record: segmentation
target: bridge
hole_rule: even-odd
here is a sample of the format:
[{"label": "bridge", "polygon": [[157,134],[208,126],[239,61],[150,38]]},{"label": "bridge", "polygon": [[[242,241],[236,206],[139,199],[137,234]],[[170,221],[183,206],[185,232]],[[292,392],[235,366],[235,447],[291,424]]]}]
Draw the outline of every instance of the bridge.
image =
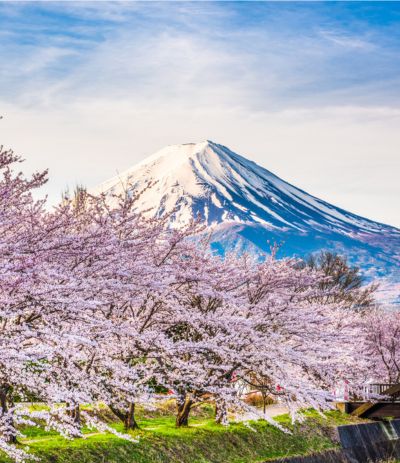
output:
[{"label": "bridge", "polygon": [[[400,384],[369,384],[365,392],[364,400],[359,400],[355,399],[344,403],[339,407],[343,411],[357,417],[377,420],[390,417],[395,418],[400,418]],[[379,398],[374,399],[377,395]]]}]

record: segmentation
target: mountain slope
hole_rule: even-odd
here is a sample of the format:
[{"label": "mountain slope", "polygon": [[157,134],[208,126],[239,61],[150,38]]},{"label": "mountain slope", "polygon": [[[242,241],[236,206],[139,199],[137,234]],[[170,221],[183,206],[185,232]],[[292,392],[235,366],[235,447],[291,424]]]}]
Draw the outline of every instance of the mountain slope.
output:
[{"label": "mountain slope", "polygon": [[221,252],[228,248],[247,249],[256,252],[268,250],[271,242],[283,243],[281,250],[282,255],[305,255],[323,248],[332,249],[346,254],[364,269],[366,274],[400,280],[398,268],[400,260],[400,230],[355,215],[312,196],[282,180],[268,170],[216,143],[208,141],[202,143],[175,145],[164,148],[132,168],[100,185],[94,192],[117,193],[125,189],[133,191],[143,191],[137,207],[148,214],[160,216],[165,213],[175,210],[171,220],[174,226],[186,223],[193,217],[199,215],[214,229],[213,246]]}]

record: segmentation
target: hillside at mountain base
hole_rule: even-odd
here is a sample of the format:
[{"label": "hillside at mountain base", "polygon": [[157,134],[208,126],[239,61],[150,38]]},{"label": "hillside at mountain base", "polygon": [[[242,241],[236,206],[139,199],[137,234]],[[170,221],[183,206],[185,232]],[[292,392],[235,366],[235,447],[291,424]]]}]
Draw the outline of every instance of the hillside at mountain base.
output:
[{"label": "hillside at mountain base", "polygon": [[221,254],[228,250],[247,251],[259,254],[269,251],[272,244],[280,244],[279,256],[293,256],[304,257],[323,248],[348,256],[351,263],[360,266],[367,279],[379,279],[381,283],[380,297],[387,300],[398,301],[400,297],[400,230],[356,215],[323,201],[284,181],[266,169],[220,145],[210,141],[206,142],[167,146],[130,169],[95,188],[91,193],[117,194],[125,190],[132,192],[142,192],[137,204],[138,209],[148,215],[160,216],[175,211],[171,216],[171,225],[177,227],[189,222],[193,217],[200,216],[213,231],[211,246]]}]

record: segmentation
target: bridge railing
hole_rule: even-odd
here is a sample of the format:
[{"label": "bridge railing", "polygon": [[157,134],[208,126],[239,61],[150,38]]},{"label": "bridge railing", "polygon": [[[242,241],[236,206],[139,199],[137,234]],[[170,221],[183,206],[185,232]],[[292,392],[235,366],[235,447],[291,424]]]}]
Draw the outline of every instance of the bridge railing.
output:
[{"label": "bridge railing", "polygon": [[379,401],[386,401],[390,402],[400,399],[400,392],[397,384],[385,383],[371,383],[373,384],[368,384],[364,386],[363,391],[363,399],[366,400],[373,399],[380,395]]}]

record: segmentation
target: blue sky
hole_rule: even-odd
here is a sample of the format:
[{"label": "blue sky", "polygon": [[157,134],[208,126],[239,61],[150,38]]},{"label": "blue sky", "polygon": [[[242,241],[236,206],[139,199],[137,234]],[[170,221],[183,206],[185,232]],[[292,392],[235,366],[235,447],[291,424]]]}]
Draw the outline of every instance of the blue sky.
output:
[{"label": "blue sky", "polygon": [[5,117],[0,126],[1,142],[12,146],[27,158],[27,169],[50,167],[51,180],[46,190],[54,201],[67,184],[83,183],[92,186],[139,161],[148,154],[167,144],[212,139],[254,160],[310,193],[367,217],[400,226],[398,207],[400,159],[400,4],[396,2],[113,2],[6,2],[0,4],[0,51],[2,66],[0,77],[0,108]]}]

